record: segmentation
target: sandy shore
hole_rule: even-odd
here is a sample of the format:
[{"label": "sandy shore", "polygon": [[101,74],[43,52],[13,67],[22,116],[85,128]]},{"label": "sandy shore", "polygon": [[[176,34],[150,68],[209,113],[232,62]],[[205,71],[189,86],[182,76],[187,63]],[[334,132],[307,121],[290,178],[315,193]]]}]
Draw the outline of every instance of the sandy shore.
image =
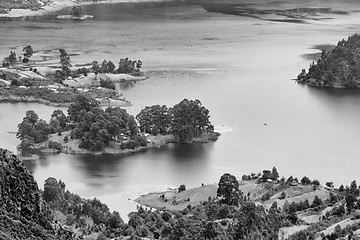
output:
[{"label": "sandy shore", "polygon": [[108,3],[106,4],[121,3],[125,3],[148,2],[156,2],[173,1],[171,0],[107,0],[96,2],[81,0],[53,0],[55,1],[50,1],[50,3],[49,4],[45,4],[38,10],[34,11],[30,9],[13,9],[11,10],[7,13],[0,14],[0,18],[21,18],[26,17],[41,16],[49,14],[55,12],[59,11],[65,8],[70,7],[77,5],[82,5],[101,4]]}]

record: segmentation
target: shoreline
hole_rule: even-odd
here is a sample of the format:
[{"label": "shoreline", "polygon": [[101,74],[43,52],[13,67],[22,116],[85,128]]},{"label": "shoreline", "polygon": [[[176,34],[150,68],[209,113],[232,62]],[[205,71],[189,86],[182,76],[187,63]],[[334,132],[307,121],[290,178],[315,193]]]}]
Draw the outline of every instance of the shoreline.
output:
[{"label": "shoreline", "polygon": [[[35,103],[42,104],[47,106],[60,107],[69,107],[72,103],[73,102],[63,103],[59,103],[48,101],[48,100],[31,97],[23,96],[9,95],[11,96],[0,96],[0,103]],[[118,99],[111,99],[112,101],[107,104],[105,103],[101,103],[100,101],[100,106],[111,106],[128,107],[132,105],[129,101]],[[119,103],[121,102],[122,104]]]},{"label": "shoreline", "polygon": [[0,14],[0,19],[13,19],[31,17],[44,16],[56,12],[60,11],[65,8],[72,7],[78,5],[82,6],[100,4],[109,4],[126,3],[130,3],[153,2],[170,2],[175,0],[138,0],[134,1],[130,0],[104,0],[96,2],[89,1],[69,0],[56,0],[48,4],[43,5],[39,10],[23,9],[11,9],[9,12]]},{"label": "shoreline", "polygon": [[316,84],[308,81],[296,79],[293,80],[295,81],[299,84],[301,84],[309,86],[318,88],[335,89],[356,89],[360,87],[352,88],[348,88],[344,86],[340,85],[329,86],[325,85]]},{"label": "shoreline", "polygon": [[[159,134],[155,136],[151,135],[147,136],[146,138],[148,142],[147,146],[141,146],[131,149],[124,149],[116,148],[114,142],[113,146],[107,147],[101,151],[94,151],[78,148],[80,139],[71,140],[65,143],[63,140],[64,136],[68,136],[69,132],[64,132],[60,137],[58,134],[54,134],[50,135],[48,140],[44,142],[36,144],[34,150],[39,151],[43,153],[60,153],[76,155],[82,155],[89,154],[93,155],[110,154],[116,155],[125,154],[130,154],[139,152],[154,148],[159,148],[165,146],[170,143],[179,143],[172,134],[163,135]],[[212,141],[216,141],[221,134],[217,132],[213,132],[202,135],[202,136],[194,139],[190,144],[197,143],[207,143]],[[57,142],[61,144],[62,148],[61,150],[53,149],[49,148],[48,145],[49,141]],[[17,156],[21,159],[24,158],[20,155]]]}]

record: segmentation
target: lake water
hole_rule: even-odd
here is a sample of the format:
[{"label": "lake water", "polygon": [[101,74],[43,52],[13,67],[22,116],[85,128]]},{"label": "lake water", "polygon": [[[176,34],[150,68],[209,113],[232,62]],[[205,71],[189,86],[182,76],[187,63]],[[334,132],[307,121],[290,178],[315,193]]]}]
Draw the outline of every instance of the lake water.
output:
[{"label": "lake water", "polygon": [[[308,68],[310,60],[302,55],[317,53],[313,46],[327,44],[336,44],[339,40],[359,31],[359,12],[352,12],[347,15],[330,15],[333,19],[318,21],[309,21],[303,24],[267,21],[206,11],[200,5],[170,4],[96,5],[85,8],[86,14],[94,14],[94,20],[78,22],[56,20],[52,17],[7,22],[0,25],[0,56],[6,57],[11,49],[18,49],[30,43],[36,51],[63,47],[70,53],[75,52],[81,55],[71,57],[74,62],[86,62],[107,59],[116,63],[120,58],[141,59],[150,78],[121,91],[134,105],[127,110],[134,115],[147,105],[160,104],[172,105],[186,98],[193,99],[198,98],[210,111],[212,124],[219,127],[224,126],[234,129],[221,135],[218,141],[209,144],[173,145],[124,156],[77,156],[62,154],[43,154],[40,160],[25,162],[42,188],[45,179],[50,176],[62,179],[70,190],[84,197],[98,197],[124,217],[136,205],[130,200],[142,193],[162,190],[184,184],[188,187],[217,182],[223,173],[230,172],[240,179],[242,175],[277,167],[280,176],[290,176],[316,178],[322,182],[333,181],[337,186],[342,183],[349,184],[354,179],[360,182],[358,173],[360,150],[360,90],[335,90],[314,88],[297,84],[289,79],[295,78],[302,68]],[[48,120],[54,108],[37,104],[22,104],[0,103],[0,146],[15,151],[18,140],[9,131],[14,131],[28,109],[35,110],[41,118]],[[331,5],[338,9],[359,9],[360,5],[346,0],[342,5]],[[316,6],[327,7],[327,3],[317,1]]]}]

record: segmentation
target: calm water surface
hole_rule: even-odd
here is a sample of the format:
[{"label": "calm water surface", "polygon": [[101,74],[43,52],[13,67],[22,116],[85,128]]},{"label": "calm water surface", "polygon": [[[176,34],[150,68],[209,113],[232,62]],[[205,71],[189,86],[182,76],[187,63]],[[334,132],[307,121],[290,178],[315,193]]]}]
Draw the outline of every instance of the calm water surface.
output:
[{"label": "calm water surface", "polygon": [[[67,51],[81,53],[71,58],[76,62],[83,62],[106,59],[117,62],[120,57],[142,60],[150,78],[123,90],[124,96],[135,104],[127,110],[134,115],[147,105],[158,104],[172,105],[186,98],[198,98],[210,111],[214,125],[231,127],[234,131],[223,134],[216,143],[187,145],[172,145],[135,154],[122,156],[77,156],[62,154],[43,154],[40,160],[26,162],[41,187],[47,177],[52,176],[63,180],[69,189],[85,197],[97,197],[125,216],[135,205],[131,200],[141,193],[160,190],[184,184],[188,187],[217,182],[223,173],[230,172],[239,178],[243,175],[276,166],[280,175],[316,178],[322,182],[331,181],[348,184],[355,179],[360,182],[358,175],[360,148],[360,90],[326,90],[299,85],[289,79],[296,77],[302,68],[308,68],[310,62],[301,55],[317,52],[311,48],[319,44],[335,44],[341,39],[359,30],[359,12],[348,15],[334,15],[335,19],[313,21],[303,24],[271,22],[205,11],[201,6],[152,4],[132,5],[97,5],[86,8],[86,13],[96,16],[93,20],[78,22],[59,21],[51,17],[22,21],[13,21],[0,25],[0,55],[6,57],[11,49],[20,49],[22,45],[31,44],[37,51],[65,47]],[[32,109],[47,121],[55,108],[36,104],[20,104],[0,103],[0,146],[15,151],[18,140],[9,131],[14,131],[28,109]]]}]

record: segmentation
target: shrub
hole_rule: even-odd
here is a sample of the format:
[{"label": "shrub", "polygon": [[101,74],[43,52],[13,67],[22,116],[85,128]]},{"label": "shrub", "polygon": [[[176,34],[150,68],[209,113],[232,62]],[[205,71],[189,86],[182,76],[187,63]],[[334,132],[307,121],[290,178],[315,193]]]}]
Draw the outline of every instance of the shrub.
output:
[{"label": "shrub", "polygon": [[60,151],[62,150],[62,145],[60,143],[56,142],[50,140],[48,144],[48,146],[50,149],[54,149]]},{"label": "shrub", "polygon": [[183,184],[179,186],[178,191],[179,192],[181,192],[186,190],[186,186]]},{"label": "shrub", "polygon": [[68,214],[66,217],[66,224],[69,225],[69,226],[74,224],[75,222],[75,216],[71,214]]},{"label": "shrub", "polygon": [[283,191],[280,195],[279,199],[285,199],[286,197],[286,193]]},{"label": "shrub", "polygon": [[267,192],[263,195],[262,194],[261,200],[264,201],[269,200],[271,195],[269,194],[271,193]]}]

